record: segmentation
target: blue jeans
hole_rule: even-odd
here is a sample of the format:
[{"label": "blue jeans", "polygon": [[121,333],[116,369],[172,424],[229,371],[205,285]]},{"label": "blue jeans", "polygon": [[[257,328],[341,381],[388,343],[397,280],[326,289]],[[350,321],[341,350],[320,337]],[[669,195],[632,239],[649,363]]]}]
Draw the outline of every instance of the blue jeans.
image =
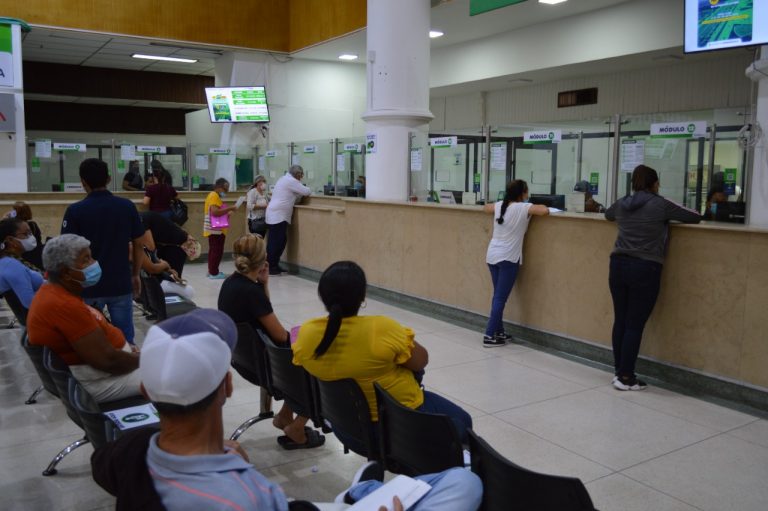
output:
[{"label": "blue jeans", "polygon": [[515,263],[508,261],[502,261],[498,263],[488,265],[490,271],[494,291],[492,300],[491,311],[485,335],[490,337],[504,332],[503,321],[503,314],[506,303],[516,280],[519,269],[519,263]]},{"label": "blue jeans", "polygon": [[612,255],[610,259],[609,284],[614,308],[614,323],[612,333],[612,342],[616,375],[630,377],[635,376],[635,365],[639,350],[644,327],[654,307],[660,288],[662,264],[629,256]]},{"label": "blue jeans", "polygon": [[449,400],[437,394],[424,390],[424,400],[423,404],[415,409],[422,412],[447,415],[451,419],[455,426],[461,442],[466,445],[468,442],[468,435],[467,430],[472,428],[472,420],[470,415],[463,409]]},{"label": "blue jeans", "polygon": [[[482,484],[478,476],[469,470],[457,467],[449,469],[439,473],[418,476],[414,479],[422,480],[432,487],[410,510],[415,511],[476,511],[480,505],[482,497]],[[364,481],[356,485],[349,490],[349,495],[353,500],[357,501],[381,487],[384,483],[377,481]]]},{"label": "blue jeans", "polygon": [[85,300],[87,304],[103,312],[105,305],[109,313],[109,317],[112,324],[123,332],[126,340],[129,344],[134,344],[133,305],[133,298],[132,294],[118,296],[89,298]]}]

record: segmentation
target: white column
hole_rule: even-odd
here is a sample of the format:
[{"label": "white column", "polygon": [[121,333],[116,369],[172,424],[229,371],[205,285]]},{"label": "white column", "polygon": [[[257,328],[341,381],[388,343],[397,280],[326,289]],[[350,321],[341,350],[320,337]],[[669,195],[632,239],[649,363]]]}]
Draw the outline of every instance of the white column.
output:
[{"label": "white column", "polygon": [[429,74],[430,52],[428,32],[430,28],[430,0],[368,0],[367,9],[367,109],[362,117],[366,122],[366,133],[368,137],[375,137],[375,152],[366,154],[366,195],[368,199],[398,201],[408,200],[409,132],[429,122],[434,117],[429,110]]},{"label": "white column", "polygon": [[0,182],[0,192],[28,192],[26,154],[26,137],[23,93],[21,27],[14,23],[11,27],[11,56],[10,69],[6,58],[3,59],[2,69],[5,80],[0,80],[0,84],[9,82],[8,78],[12,75],[12,84],[0,85],[0,93],[11,97],[15,112],[15,132],[5,133],[0,133],[0,174],[2,178]]},{"label": "white column", "polygon": [[[754,147],[754,161],[752,171],[751,184],[748,191],[749,197],[747,204],[749,211],[749,221],[751,226],[768,228],[768,76],[757,74],[759,78],[758,87],[758,93],[755,122],[762,127],[762,136]],[[763,46],[761,52],[761,59],[757,64],[768,62],[768,46]],[[768,70],[768,66],[762,66],[763,74]]]}]

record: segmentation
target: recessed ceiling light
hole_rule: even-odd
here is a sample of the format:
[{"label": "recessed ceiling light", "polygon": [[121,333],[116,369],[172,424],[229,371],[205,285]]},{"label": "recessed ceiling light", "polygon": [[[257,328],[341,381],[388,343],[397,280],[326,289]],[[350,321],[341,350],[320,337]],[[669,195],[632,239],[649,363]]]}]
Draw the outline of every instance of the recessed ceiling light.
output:
[{"label": "recessed ceiling light", "polygon": [[429,37],[434,39],[435,38],[442,37],[444,34],[444,32],[436,30],[430,30],[429,33]]},{"label": "recessed ceiling light", "polygon": [[552,5],[562,3],[568,0],[539,0],[539,3],[548,4]]},{"label": "recessed ceiling light", "polygon": [[358,55],[354,54],[342,54],[338,56],[338,59],[343,60],[349,60],[349,61],[358,59]]},{"label": "recessed ceiling light", "polygon": [[164,61],[186,63],[195,63],[199,61],[197,59],[193,59],[173,57],[160,56],[141,54],[133,54],[132,58]]}]

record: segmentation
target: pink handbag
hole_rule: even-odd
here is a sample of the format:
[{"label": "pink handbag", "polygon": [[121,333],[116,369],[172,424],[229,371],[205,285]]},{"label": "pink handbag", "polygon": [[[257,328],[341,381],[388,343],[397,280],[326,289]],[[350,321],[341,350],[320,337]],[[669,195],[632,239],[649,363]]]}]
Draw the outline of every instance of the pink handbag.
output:
[{"label": "pink handbag", "polygon": [[209,212],[210,218],[210,224],[213,229],[221,229],[229,227],[229,215],[225,214],[220,216],[215,216]]}]

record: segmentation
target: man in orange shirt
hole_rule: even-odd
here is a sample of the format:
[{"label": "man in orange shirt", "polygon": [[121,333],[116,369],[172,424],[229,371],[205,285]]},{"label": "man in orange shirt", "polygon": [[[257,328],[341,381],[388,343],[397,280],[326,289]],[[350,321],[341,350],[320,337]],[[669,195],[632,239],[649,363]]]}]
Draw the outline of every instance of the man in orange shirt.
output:
[{"label": "man in orange shirt", "polygon": [[98,402],[110,401],[140,394],[139,388],[140,380],[138,372],[139,356],[133,353],[122,332],[108,322],[101,312],[85,304],[81,296],[82,290],[95,284],[101,276],[100,264],[92,258],[88,240],[75,234],[64,234],[48,241],[43,252],[43,263],[48,273],[49,282],[43,285],[36,294],[31,304],[27,320],[27,328],[30,344],[46,346],[58,355],[69,365],[73,375]]}]

